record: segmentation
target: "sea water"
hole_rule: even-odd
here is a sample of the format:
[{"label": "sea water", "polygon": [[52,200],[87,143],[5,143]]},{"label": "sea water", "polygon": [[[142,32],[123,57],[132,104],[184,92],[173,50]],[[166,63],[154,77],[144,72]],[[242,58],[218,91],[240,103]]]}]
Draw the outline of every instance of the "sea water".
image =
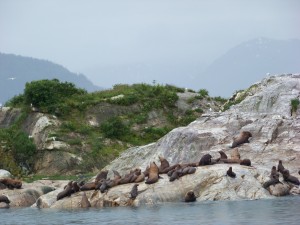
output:
[{"label": "sea water", "polygon": [[87,209],[66,210],[46,209],[22,208],[0,209],[0,225],[9,224],[9,225],[16,224],[53,224],[57,225],[62,224],[86,224],[84,225],[93,224],[128,224],[132,225],[136,224],[171,225],[178,224],[182,225],[191,224],[203,224],[207,225],[214,224],[227,225],[232,224],[237,225],[241,225],[245,224],[250,225],[273,225],[277,224],[284,225],[300,225],[300,196],[294,196],[290,197],[284,197],[264,200],[226,201],[203,202],[185,203],[166,203],[157,205],[136,207],[110,207],[98,209],[93,208]]}]

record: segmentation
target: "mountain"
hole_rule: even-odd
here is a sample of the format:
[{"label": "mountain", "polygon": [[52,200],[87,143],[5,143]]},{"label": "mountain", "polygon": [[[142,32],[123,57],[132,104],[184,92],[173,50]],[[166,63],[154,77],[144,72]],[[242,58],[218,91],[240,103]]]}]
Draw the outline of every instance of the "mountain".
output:
[{"label": "mountain", "polygon": [[0,53],[0,102],[2,104],[14,96],[23,93],[24,88],[26,83],[34,80],[47,79],[53,79],[55,78],[61,81],[65,81],[74,83],[78,87],[83,88],[90,92],[95,91],[101,89],[101,88],[95,85],[90,81],[82,74],[76,74],[71,72],[62,66],[45,60],[36,59],[28,57],[19,56],[12,54],[8,54]]},{"label": "mountain", "polygon": [[267,75],[273,75],[285,73],[300,73],[300,40],[296,39],[290,40],[276,40],[264,38],[258,38],[241,44],[231,49],[225,54],[214,61],[198,78],[198,82],[209,91],[211,96],[215,96],[230,97],[236,90],[245,89],[250,85],[260,80]]}]

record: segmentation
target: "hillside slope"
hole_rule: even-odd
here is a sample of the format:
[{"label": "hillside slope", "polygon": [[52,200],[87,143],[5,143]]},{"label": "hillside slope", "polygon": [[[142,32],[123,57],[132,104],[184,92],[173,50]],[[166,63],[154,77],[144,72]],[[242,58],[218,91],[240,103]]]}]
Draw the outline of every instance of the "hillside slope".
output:
[{"label": "hillside slope", "polygon": [[56,78],[62,81],[66,81],[74,83],[78,87],[85,89],[90,92],[102,89],[96,86],[83,75],[81,74],[76,74],[69,71],[65,68],[57,64],[55,64],[49,61],[20,56],[9,54],[0,53],[0,103],[4,104],[8,100],[14,96],[22,93],[26,82],[29,82],[35,80],[48,79],[52,79]]}]

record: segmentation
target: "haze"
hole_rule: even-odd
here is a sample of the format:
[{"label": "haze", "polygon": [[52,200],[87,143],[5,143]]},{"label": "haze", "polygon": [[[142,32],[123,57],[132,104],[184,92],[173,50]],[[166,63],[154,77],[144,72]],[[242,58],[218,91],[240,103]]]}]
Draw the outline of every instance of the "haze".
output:
[{"label": "haze", "polygon": [[203,69],[231,48],[243,42],[260,37],[285,40],[289,39],[300,38],[299,19],[300,1],[294,0],[253,0],[249,1],[225,0],[110,0],[105,1],[95,0],[45,0],[41,1],[35,0],[20,1],[12,0],[0,0],[0,52],[9,53],[42,59],[46,59],[64,66],[73,72],[82,73],[96,84],[102,87],[110,87],[115,84],[120,83],[156,82],[174,84],[181,87],[188,87],[196,90],[202,88],[201,84],[192,82],[193,77],[200,76]]}]

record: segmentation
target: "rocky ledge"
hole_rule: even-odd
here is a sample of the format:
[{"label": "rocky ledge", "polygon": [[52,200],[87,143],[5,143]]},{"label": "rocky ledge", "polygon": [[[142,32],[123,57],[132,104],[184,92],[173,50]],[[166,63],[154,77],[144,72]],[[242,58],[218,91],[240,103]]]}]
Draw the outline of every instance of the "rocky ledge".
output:
[{"label": "rocky ledge", "polygon": [[[168,175],[162,174],[158,182],[151,184],[140,183],[138,187],[138,196],[130,202],[129,194],[133,186],[132,183],[120,185],[111,188],[103,194],[98,190],[84,191],[92,207],[156,204],[162,202],[183,201],[185,194],[191,190],[195,193],[196,201],[215,200],[233,200],[270,198],[290,194],[299,194],[299,186],[286,182],[280,175],[280,182],[265,189],[263,185],[269,178],[272,166],[277,166],[279,160],[282,160],[284,166],[291,174],[299,179],[300,159],[300,107],[292,108],[291,101],[300,98],[300,75],[282,75],[269,77],[233,97],[231,100],[241,102],[224,112],[213,112],[204,115],[186,127],[177,128],[166,135],[157,142],[146,146],[130,148],[104,169],[111,171],[116,169],[122,175],[135,168],[145,169],[153,161],[158,163],[158,156],[162,156],[167,159],[170,164],[198,162],[204,154],[210,154],[215,158],[219,157],[218,151],[223,150],[228,156],[234,151],[231,147],[233,138],[243,131],[251,132],[252,136],[248,142],[237,147],[241,157],[251,159],[252,167],[244,166],[237,164],[219,164],[197,167],[195,173],[184,176],[173,182],[169,181]],[[34,206],[45,208],[76,208],[81,207],[83,196],[82,191],[73,194],[60,200],[56,201],[57,194],[63,190],[63,186],[59,186],[56,190],[39,196],[35,194]],[[236,174],[236,178],[226,177],[226,172],[230,166]],[[9,196],[16,191],[4,189],[0,193]],[[113,173],[109,172],[109,178]]]}]

